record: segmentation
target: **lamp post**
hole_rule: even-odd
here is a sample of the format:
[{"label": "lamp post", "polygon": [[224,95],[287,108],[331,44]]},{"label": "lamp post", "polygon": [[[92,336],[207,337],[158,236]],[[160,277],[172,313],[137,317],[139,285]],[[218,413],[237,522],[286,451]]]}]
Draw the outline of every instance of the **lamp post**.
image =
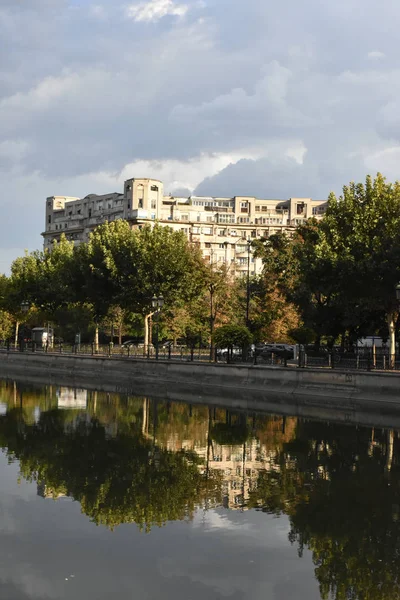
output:
[{"label": "lamp post", "polygon": [[249,315],[250,295],[250,263],[251,245],[252,243],[250,238],[248,238],[247,241],[247,273],[246,296],[246,327],[249,328]]},{"label": "lamp post", "polygon": [[[20,306],[21,308],[21,312],[25,315],[28,313],[30,306],[29,302],[27,301],[23,301]],[[20,346],[20,351],[22,351],[24,350],[25,340],[24,341],[25,325],[22,329],[21,341]]]},{"label": "lamp post", "polygon": [[158,297],[154,295],[152,298],[152,306],[154,310],[155,308],[156,322],[156,360],[158,360],[159,356],[159,314],[161,310],[164,303],[164,299],[162,295],[159,295]]}]

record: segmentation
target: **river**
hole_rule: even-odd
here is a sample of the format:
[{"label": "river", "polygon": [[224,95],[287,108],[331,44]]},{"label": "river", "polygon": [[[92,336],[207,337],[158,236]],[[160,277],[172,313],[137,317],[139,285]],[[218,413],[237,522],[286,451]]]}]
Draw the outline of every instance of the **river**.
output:
[{"label": "river", "polygon": [[72,599],[77,600],[127,599],[144,600],[291,600],[395,600],[400,598],[400,444],[397,430],[316,421],[263,413],[247,413],[196,403],[190,404],[53,386],[41,387],[4,380],[0,385],[0,596],[2,600]]}]

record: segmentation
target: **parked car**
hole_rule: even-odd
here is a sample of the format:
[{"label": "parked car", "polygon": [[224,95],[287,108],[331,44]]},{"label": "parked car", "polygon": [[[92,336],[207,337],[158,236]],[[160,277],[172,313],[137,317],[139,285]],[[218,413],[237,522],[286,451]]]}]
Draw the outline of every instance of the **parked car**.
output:
[{"label": "parked car", "polygon": [[133,340],[128,340],[122,343],[122,347],[127,348],[132,346],[136,346],[137,344],[137,342]]},{"label": "parked car", "polygon": [[266,344],[262,347],[256,347],[256,355],[267,358],[273,355],[281,358],[292,359],[294,358],[294,351],[293,347],[287,344]]},{"label": "parked car", "polygon": [[[221,348],[223,349],[218,348],[216,352],[217,352],[217,357],[219,358],[226,359],[228,355],[228,348]],[[234,347],[231,353],[233,357],[237,357],[242,355],[242,349],[237,347]]]}]

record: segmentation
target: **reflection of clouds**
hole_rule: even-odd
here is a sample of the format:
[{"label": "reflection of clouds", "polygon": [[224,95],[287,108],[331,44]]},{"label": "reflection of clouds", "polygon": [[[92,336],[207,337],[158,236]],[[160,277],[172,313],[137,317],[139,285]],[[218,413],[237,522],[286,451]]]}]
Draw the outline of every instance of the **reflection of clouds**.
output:
[{"label": "reflection of clouds", "polygon": [[216,529],[223,529],[228,532],[232,531],[249,529],[250,525],[248,523],[238,522],[237,523],[230,521],[226,513],[221,513],[211,509],[206,511],[198,511],[195,515],[192,522],[192,527],[202,527],[206,531],[212,531]]},{"label": "reflection of clouds", "polygon": [[[235,511],[209,510],[205,517],[204,529],[202,530],[203,514],[199,511],[189,529],[185,546],[180,550],[178,544],[173,555],[161,559],[158,564],[161,576],[169,580],[180,580],[182,588],[200,584],[206,588],[209,597],[224,597],[257,600],[287,600],[293,596],[298,600],[316,600],[320,598],[317,584],[311,575],[312,567],[311,554],[306,550],[302,559],[298,558],[296,549],[288,544],[289,521],[287,517],[278,518],[253,511],[242,513]],[[186,544],[190,544],[190,553],[185,552]],[[207,532],[207,537],[201,536],[202,531]]]},{"label": "reflection of clouds", "polygon": [[5,562],[0,568],[0,596],[1,600],[23,600],[27,599],[34,600],[45,600],[59,597],[59,593],[46,581],[33,571],[32,567],[27,563],[22,563],[16,560],[10,560]]}]

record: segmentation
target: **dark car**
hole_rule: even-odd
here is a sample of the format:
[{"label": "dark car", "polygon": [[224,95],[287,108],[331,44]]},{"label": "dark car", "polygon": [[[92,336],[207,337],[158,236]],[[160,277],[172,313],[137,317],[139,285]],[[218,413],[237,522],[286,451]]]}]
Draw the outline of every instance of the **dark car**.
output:
[{"label": "dark car", "polygon": [[289,359],[294,359],[294,352],[293,347],[287,344],[266,344],[262,347],[256,348],[256,352],[258,356],[267,358],[272,356],[276,356],[280,358]]}]

